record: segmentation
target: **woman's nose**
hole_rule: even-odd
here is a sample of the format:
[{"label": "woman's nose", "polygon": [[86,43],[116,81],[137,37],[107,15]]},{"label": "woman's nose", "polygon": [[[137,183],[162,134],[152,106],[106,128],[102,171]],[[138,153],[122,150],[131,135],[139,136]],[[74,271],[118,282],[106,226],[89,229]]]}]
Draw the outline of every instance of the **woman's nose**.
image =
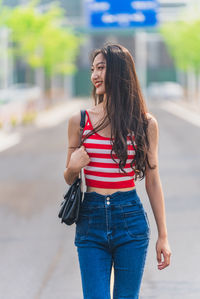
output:
[{"label": "woman's nose", "polygon": [[92,79],[97,79],[98,77],[98,76],[97,72],[93,72],[92,75]]}]

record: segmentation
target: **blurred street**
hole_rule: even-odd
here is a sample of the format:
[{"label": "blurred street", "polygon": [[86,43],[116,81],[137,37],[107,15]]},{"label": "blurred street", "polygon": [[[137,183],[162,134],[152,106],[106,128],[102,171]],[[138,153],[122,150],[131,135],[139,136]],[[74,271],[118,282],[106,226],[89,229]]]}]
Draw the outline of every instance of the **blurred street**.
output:
[{"label": "blurred street", "polygon": [[[66,160],[67,138],[67,121],[72,112],[88,106],[90,102],[78,101],[65,106],[61,111],[67,111],[60,116],[58,110],[57,121],[50,119],[54,113],[49,114],[49,118],[44,116],[37,123],[26,128],[16,129],[20,137],[18,144],[0,152],[0,163],[1,167],[0,180],[0,299],[82,299],[81,284],[76,248],[73,243],[75,226],[68,227],[64,224],[61,225],[57,216],[63,193],[66,187],[63,176]],[[160,171],[165,196],[168,231],[172,253],[171,266],[162,271],[157,270],[157,264],[155,250],[155,245],[157,234],[155,223],[149,203],[144,191],[144,181],[137,183],[137,190],[148,213],[151,227],[151,239],[141,292],[141,299],[200,299],[200,282],[199,261],[200,243],[199,239],[200,225],[199,219],[200,215],[200,127],[174,115],[157,104],[149,103],[149,109],[156,117],[159,123],[160,137],[159,145]]]}]

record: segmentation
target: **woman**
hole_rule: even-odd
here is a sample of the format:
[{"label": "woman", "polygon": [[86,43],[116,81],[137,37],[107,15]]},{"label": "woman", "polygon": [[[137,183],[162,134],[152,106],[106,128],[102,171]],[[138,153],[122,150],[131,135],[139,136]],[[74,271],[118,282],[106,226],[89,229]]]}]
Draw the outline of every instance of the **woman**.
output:
[{"label": "woman", "polygon": [[91,79],[94,86],[93,94],[96,105],[86,111],[86,122],[83,133],[82,146],[78,148],[80,135],[80,111],[69,119],[68,134],[69,147],[64,175],[66,182],[71,185],[83,167],[84,169],[87,189],[84,196],[79,219],[76,226],[75,244],[78,252],[84,298],[106,299],[110,297],[110,279],[112,263],[114,267],[114,288],[113,299],[128,298],[134,299],[139,298],[139,293],[150,236],[150,230],[147,215],[135,189],[135,180],[145,178],[146,189],[155,218],[158,230],[158,238],[156,246],[158,269],[162,270],[170,264],[170,248],[168,242],[165,214],[164,199],[158,169],[158,127],[156,119],[147,112],[138,81],[132,56],[127,49],[120,45],[107,44],[104,48],[94,51],[92,56]]}]

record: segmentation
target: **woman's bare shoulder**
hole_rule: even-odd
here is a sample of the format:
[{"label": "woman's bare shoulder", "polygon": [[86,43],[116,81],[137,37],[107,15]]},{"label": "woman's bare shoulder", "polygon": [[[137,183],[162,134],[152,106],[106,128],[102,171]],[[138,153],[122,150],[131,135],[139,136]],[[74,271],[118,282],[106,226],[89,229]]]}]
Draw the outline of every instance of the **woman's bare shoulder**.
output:
[{"label": "woman's bare shoulder", "polygon": [[156,117],[152,114],[148,112],[147,114],[146,112],[147,120],[148,120],[148,124],[152,126],[153,124],[155,126],[157,123]]},{"label": "woman's bare shoulder", "polygon": [[155,117],[156,116],[154,116],[150,113],[146,113],[147,118],[148,122],[148,135],[152,136],[156,136],[158,133],[158,123]]},{"label": "woman's bare shoulder", "polygon": [[[79,111],[80,112],[76,112],[72,114],[68,121],[68,123],[69,127],[75,130],[79,130],[80,126],[81,116],[81,112]],[[87,120],[87,113],[85,116],[85,123]],[[88,109],[87,110],[88,112]]]},{"label": "woman's bare shoulder", "polygon": [[68,124],[73,127],[76,128],[74,127],[79,127],[81,118],[80,110],[79,112],[76,112],[71,115],[68,121]]}]

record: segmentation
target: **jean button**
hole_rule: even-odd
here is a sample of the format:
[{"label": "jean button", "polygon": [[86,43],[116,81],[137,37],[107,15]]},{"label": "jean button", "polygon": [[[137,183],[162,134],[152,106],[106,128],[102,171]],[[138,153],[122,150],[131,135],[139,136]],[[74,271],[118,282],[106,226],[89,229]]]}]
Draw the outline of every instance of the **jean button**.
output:
[{"label": "jean button", "polygon": [[106,204],[109,205],[110,205],[110,197],[108,195],[106,198]]}]

